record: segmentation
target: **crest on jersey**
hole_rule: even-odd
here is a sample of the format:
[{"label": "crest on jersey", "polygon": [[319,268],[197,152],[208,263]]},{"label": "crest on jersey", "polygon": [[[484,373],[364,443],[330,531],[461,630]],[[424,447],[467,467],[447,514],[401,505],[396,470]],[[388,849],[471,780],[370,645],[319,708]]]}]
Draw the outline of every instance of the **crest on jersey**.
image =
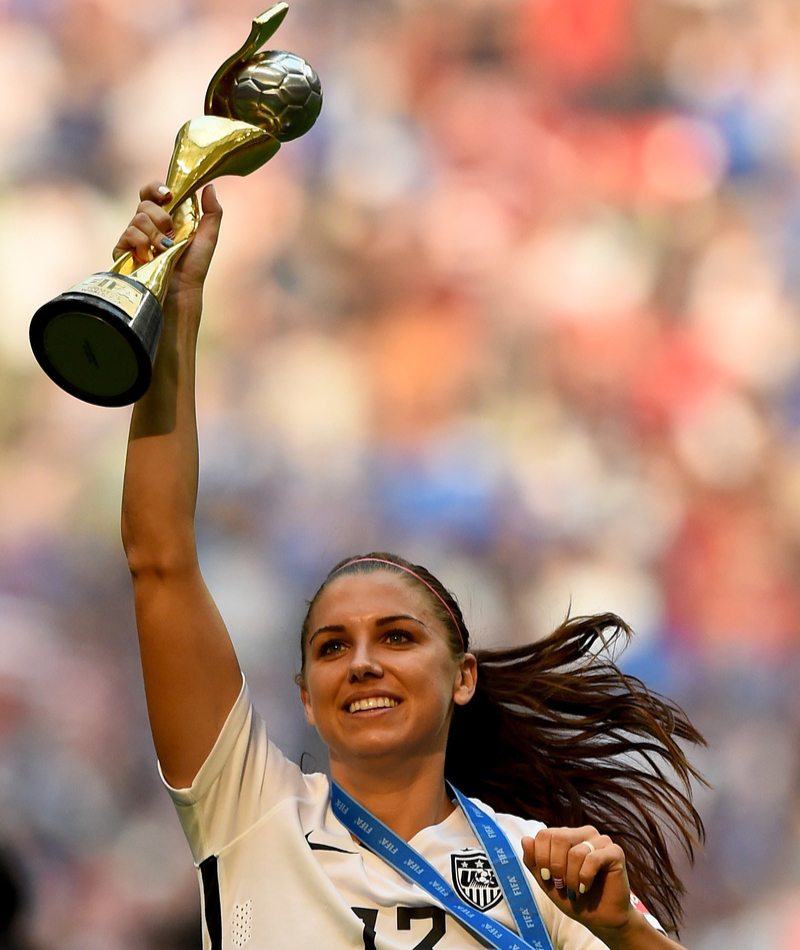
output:
[{"label": "crest on jersey", "polygon": [[502,890],[489,860],[484,852],[479,850],[466,850],[461,852],[451,854],[452,878],[455,889],[459,897],[477,910],[485,911],[497,905],[502,899]]}]

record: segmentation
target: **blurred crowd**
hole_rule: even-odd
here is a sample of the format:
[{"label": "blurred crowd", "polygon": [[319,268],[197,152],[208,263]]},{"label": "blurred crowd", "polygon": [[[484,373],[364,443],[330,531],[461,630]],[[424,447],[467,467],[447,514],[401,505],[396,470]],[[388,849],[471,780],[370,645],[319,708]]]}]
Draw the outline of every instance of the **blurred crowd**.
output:
[{"label": "blurred crowd", "polygon": [[[227,213],[206,296],[198,392],[202,471],[198,521],[202,564],[264,716],[280,744],[309,768],[324,767],[324,753],[304,723],[293,680],[303,605],[328,567],[347,554],[390,549],[427,565],[457,593],[479,645],[517,644],[546,633],[566,615],[613,610],[638,632],[620,664],[683,705],[710,743],[694,757],[711,784],[696,793],[709,835],[687,880],[685,943],[695,950],[800,949],[800,245],[800,3],[781,0],[294,0],[272,44],[308,58],[321,76],[326,101],[316,127],[247,179],[222,179],[216,188]],[[17,862],[27,898],[14,945],[53,950],[192,950],[199,947],[199,900],[190,855],[157,774],[138,671],[130,587],[119,540],[118,511],[128,411],[90,407],[57,390],[33,361],[26,334],[36,307],[108,263],[143,183],[164,177],[176,131],[202,108],[206,85],[220,64],[243,43],[262,0],[0,0],[0,458],[0,841]]]}]

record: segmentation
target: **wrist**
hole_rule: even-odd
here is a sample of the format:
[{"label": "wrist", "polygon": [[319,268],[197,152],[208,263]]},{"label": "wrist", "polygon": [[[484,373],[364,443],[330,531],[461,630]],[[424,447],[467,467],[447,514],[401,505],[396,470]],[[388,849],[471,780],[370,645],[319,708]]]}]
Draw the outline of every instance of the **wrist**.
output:
[{"label": "wrist", "polygon": [[203,305],[202,287],[186,291],[168,293],[163,303],[164,324],[160,346],[166,349],[173,348],[177,350],[193,350],[196,342],[202,315]]},{"label": "wrist", "polygon": [[168,291],[163,304],[164,311],[169,311],[177,313],[192,312],[198,311],[202,309],[203,297],[203,284],[187,288],[183,287]]},{"label": "wrist", "polygon": [[642,950],[646,948],[662,946],[658,939],[668,939],[651,925],[639,911],[632,908],[625,922],[617,927],[603,928],[592,928],[595,935],[611,950]]}]

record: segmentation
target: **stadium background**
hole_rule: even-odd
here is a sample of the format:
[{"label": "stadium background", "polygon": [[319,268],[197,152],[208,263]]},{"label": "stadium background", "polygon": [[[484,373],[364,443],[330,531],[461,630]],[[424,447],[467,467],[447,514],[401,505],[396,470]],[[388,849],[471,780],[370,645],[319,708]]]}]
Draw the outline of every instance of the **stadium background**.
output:
[{"label": "stadium background", "polygon": [[[800,606],[800,5],[791,0],[295,0],[273,44],[304,55],[322,75],[326,102],[318,126],[251,177],[217,184],[226,215],[201,337],[199,404],[202,464],[199,530],[202,562],[262,708],[287,751],[321,760],[295,698],[296,632],[305,601],[326,567],[349,552],[391,548],[431,566],[460,596],[479,643],[509,643],[540,635],[566,614],[611,609],[630,619],[638,634],[622,665],[683,704],[711,743],[695,759],[713,786],[697,793],[709,841],[688,881],[686,944],[696,950],[796,950],[800,945],[800,828],[798,805]],[[21,857],[31,885],[31,935],[42,950],[171,950],[196,946],[197,889],[186,845],[156,775],[137,665],[129,583],[118,537],[118,510],[128,411],[92,408],[64,395],[37,369],[27,345],[27,324],[37,305],[104,265],[143,182],[163,176],[178,127],[201,110],[206,85],[219,63],[241,44],[261,6],[252,0],[1,0],[0,5],[0,813],[0,839]]]}]

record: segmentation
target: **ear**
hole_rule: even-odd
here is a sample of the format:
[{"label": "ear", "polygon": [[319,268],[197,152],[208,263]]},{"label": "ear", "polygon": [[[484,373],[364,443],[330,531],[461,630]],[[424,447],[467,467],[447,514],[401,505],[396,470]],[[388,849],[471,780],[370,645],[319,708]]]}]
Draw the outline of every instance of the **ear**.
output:
[{"label": "ear", "polygon": [[477,661],[474,655],[470,653],[466,653],[461,662],[460,674],[456,681],[453,697],[455,703],[459,705],[466,705],[472,698],[476,689],[478,672],[477,665]]},{"label": "ear", "polygon": [[303,681],[299,682],[301,700],[303,704],[307,720],[310,725],[315,726],[315,722],[312,707],[308,690]]}]

